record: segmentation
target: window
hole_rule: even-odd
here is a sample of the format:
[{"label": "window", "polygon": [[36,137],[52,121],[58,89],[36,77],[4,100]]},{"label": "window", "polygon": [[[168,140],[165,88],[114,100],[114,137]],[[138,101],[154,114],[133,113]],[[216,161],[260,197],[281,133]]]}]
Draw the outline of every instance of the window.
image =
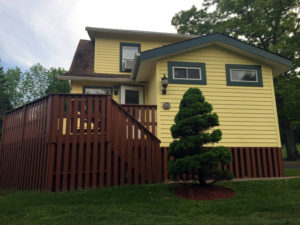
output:
[{"label": "window", "polygon": [[140,44],[134,43],[120,43],[120,72],[131,72],[135,55],[140,52]]},{"label": "window", "polygon": [[242,65],[230,64],[226,64],[226,73],[227,85],[232,86],[254,86],[261,87],[263,86],[262,79],[261,66],[255,65]]},{"label": "window", "polygon": [[123,85],[122,85],[121,84],[120,91],[120,96],[119,94],[120,99],[119,99],[121,104],[144,104],[144,87],[142,86]]},{"label": "window", "polygon": [[188,84],[206,84],[206,76],[205,65],[204,63],[188,62],[179,62],[169,61],[168,64],[168,79],[169,83]]},{"label": "window", "polygon": [[90,94],[100,94],[109,95],[107,94],[111,95],[112,93],[112,88],[110,87],[84,87],[83,89],[83,93]]}]

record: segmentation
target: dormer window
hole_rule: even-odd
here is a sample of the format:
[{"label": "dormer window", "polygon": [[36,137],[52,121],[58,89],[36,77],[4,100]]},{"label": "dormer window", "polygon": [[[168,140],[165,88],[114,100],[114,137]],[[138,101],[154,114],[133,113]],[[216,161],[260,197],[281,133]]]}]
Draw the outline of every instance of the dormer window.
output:
[{"label": "dormer window", "polygon": [[136,43],[120,43],[120,72],[131,72],[133,65],[134,58],[136,54],[140,52],[140,44]]}]

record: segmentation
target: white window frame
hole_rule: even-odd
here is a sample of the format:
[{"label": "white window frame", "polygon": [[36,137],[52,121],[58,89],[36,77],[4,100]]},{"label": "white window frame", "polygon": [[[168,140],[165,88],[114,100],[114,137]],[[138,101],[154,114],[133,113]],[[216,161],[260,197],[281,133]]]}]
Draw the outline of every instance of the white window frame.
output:
[{"label": "white window frame", "polygon": [[[97,89],[95,90],[99,89],[97,90],[101,89],[104,89],[109,91],[109,95],[112,95],[112,87],[90,87],[86,86],[88,87],[84,87],[84,92],[85,94],[87,90],[90,89]],[[97,93],[86,93],[89,94],[99,94]]]},{"label": "white window frame", "polygon": [[[195,80],[199,81],[197,80],[202,80],[201,67],[185,67],[177,66],[173,66],[172,69],[173,79],[176,80]],[[200,78],[198,79],[192,78],[188,78],[188,69],[198,69],[199,71]],[[175,75],[175,69],[178,69],[176,68],[182,69],[186,69],[187,78],[176,78]]]},{"label": "white window frame", "polygon": [[125,85],[121,85],[120,92],[120,100],[121,104],[125,104],[125,96],[126,90],[134,90],[139,92],[139,104],[144,104],[144,87],[142,86],[135,86]]},{"label": "white window frame", "polygon": [[[230,81],[233,82],[237,82],[252,83],[258,83],[258,75],[257,70],[249,69],[230,69]],[[254,71],[256,76],[256,81],[252,81],[240,80],[233,80],[232,77],[232,71]]]}]

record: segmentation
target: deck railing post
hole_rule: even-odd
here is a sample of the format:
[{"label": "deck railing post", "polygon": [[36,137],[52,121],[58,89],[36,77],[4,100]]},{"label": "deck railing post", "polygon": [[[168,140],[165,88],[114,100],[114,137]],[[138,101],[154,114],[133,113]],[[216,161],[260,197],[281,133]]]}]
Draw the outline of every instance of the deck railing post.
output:
[{"label": "deck railing post", "polygon": [[2,130],[0,146],[0,188],[2,188],[3,182],[3,167],[2,169],[3,165],[2,167],[3,162],[3,158],[2,154],[4,143],[5,126],[6,120],[6,115],[4,115],[3,119]]},{"label": "deck railing post", "polygon": [[56,138],[57,122],[57,118],[56,120],[58,109],[58,95],[51,95],[48,97],[47,112],[46,133],[46,141],[47,159],[46,182],[45,189],[48,191],[52,191],[53,176],[54,160],[54,155]]}]

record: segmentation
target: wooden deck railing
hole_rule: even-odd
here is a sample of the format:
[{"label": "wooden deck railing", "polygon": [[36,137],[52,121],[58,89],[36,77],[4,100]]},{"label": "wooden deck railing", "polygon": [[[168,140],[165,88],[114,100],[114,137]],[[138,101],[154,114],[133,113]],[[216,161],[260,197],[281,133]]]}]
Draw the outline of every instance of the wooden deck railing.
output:
[{"label": "wooden deck railing", "polygon": [[156,114],[157,106],[155,105],[124,105],[120,105],[137,120],[143,125],[150,131],[155,135],[157,134],[156,127],[157,129],[157,119]]},{"label": "wooden deck railing", "polygon": [[[160,147],[160,141],[147,129],[147,125],[155,127],[152,120],[143,120],[141,115],[140,122],[133,117],[138,114],[133,115],[111,99],[111,96],[103,95],[55,94],[43,98],[7,113],[4,122],[0,156],[0,189],[30,189],[54,191],[117,185],[130,184],[139,184],[161,182],[166,179],[166,155]],[[140,112],[144,111],[139,107]]]}]

